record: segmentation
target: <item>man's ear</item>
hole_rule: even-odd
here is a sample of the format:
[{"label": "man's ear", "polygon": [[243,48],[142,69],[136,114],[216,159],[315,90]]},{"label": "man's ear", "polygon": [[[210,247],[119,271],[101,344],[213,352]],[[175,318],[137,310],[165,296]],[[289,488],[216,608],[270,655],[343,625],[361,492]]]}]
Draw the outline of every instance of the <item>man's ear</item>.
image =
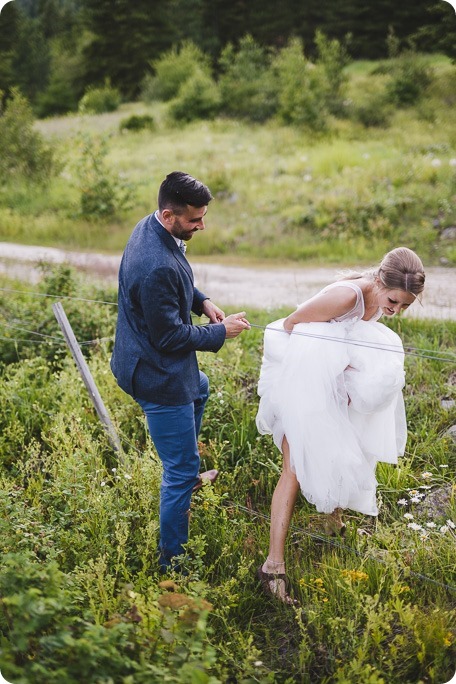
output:
[{"label": "man's ear", "polygon": [[161,215],[164,222],[168,222],[171,221],[174,215],[172,210],[167,208],[166,208],[162,210]]}]

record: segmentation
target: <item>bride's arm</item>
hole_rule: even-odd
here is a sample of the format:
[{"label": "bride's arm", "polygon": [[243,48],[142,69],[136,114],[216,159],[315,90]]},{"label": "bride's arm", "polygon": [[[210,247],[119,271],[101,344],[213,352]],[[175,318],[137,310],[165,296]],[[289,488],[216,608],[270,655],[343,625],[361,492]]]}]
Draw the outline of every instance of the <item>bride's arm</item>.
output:
[{"label": "bride's arm", "polygon": [[327,322],[348,312],[355,306],[356,300],[356,295],[355,291],[347,287],[337,287],[325,292],[319,293],[302,304],[291,314],[284,321],[284,328],[287,332],[291,332],[293,328],[297,323],[322,322]]}]

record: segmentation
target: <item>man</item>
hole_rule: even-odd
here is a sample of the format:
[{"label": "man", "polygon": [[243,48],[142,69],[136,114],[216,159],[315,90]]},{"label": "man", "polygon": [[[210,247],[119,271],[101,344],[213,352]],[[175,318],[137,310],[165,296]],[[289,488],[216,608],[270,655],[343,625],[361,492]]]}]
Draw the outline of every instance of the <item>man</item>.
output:
[{"label": "man", "polygon": [[[250,327],[244,312],[228,316],[195,287],[192,270],[185,256],[185,243],[193,238],[194,233],[205,228],[204,219],[212,196],[209,189],[198,180],[182,172],[173,172],[168,175],[160,186],[157,211],[141,220],[135,228],[128,242],[120,265],[117,328],[111,367],[120,387],[134,398],[144,410],[150,433],[163,466],[163,474],[160,497],[160,569],[164,572],[172,566],[172,558],[182,553],[188,538],[188,514],[192,492],[201,482],[201,478],[215,479],[217,470],[198,475],[200,462],[197,441],[209,387],[208,378],[198,368],[196,351],[219,351],[227,338],[233,338]],[[205,314],[211,322],[207,325],[192,325],[191,311],[198,315]]]}]

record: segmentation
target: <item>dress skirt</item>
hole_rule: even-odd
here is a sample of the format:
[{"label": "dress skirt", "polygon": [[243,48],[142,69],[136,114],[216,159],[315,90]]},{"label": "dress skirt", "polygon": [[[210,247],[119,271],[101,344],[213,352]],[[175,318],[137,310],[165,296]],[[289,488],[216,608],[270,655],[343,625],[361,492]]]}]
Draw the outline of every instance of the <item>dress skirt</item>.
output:
[{"label": "dress skirt", "polygon": [[264,352],[258,387],[260,399],[256,422],[260,434],[271,434],[277,447],[282,451],[282,442],[285,435],[290,448],[290,464],[305,497],[319,512],[330,513],[336,508],[351,509],[369,515],[377,515],[375,470],[377,461],[397,463],[397,458],[404,453],[407,434],[405,413],[402,391],[405,379],[403,345],[398,335],[381,323],[354,319],[341,322],[317,323],[299,323],[289,335],[283,328],[284,318],[267,325],[264,337]]}]

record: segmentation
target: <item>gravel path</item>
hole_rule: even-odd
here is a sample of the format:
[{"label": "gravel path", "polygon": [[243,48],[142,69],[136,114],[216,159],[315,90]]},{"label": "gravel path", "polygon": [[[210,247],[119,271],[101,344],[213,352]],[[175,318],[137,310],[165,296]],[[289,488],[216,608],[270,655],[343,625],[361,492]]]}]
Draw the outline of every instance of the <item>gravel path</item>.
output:
[{"label": "gravel path", "polygon": [[[236,310],[254,308],[271,309],[283,306],[292,308],[314,294],[325,285],[336,279],[335,268],[311,268],[301,265],[286,268],[240,267],[204,262],[190,257],[196,285],[210,296],[213,301],[225,307],[228,313]],[[39,262],[58,263],[67,263],[88,274],[93,278],[116,285],[120,256],[66,251],[54,248],[20,245],[2,242],[0,246],[0,273],[32,283],[38,282],[41,273],[36,267]],[[456,269],[434,267],[427,269],[426,288],[422,306],[417,304],[403,315],[412,317],[456,320],[456,306],[454,302],[456,293]]]}]

